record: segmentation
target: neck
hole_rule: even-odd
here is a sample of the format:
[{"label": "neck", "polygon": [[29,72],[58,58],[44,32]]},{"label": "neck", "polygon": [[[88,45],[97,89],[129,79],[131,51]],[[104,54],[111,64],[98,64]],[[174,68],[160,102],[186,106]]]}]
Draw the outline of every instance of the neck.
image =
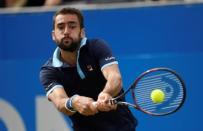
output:
[{"label": "neck", "polygon": [[77,50],[73,52],[63,51],[65,50],[60,50],[61,52],[61,60],[65,63],[71,66],[75,66],[77,62]]}]

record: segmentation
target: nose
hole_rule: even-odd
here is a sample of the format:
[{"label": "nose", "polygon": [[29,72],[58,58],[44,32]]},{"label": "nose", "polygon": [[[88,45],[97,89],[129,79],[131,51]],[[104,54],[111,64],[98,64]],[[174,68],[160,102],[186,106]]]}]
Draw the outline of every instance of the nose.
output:
[{"label": "nose", "polygon": [[66,27],[64,31],[64,35],[69,35],[70,33],[70,31],[68,27]]}]

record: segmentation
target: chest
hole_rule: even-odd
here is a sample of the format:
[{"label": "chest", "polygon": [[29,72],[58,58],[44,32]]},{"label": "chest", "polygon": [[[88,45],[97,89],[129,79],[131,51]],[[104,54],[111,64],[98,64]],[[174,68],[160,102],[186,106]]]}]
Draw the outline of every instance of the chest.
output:
[{"label": "chest", "polygon": [[105,85],[106,81],[102,74],[101,70],[95,67],[97,66],[93,65],[92,64],[87,62],[87,64],[85,64],[82,66],[81,67],[85,75],[85,79],[81,79],[78,73],[77,68],[78,67],[72,67],[62,68],[58,75],[59,75],[60,81],[63,85],[65,90],[68,95],[69,96],[73,96],[71,95],[77,94],[90,97],[96,99],[97,99],[98,94],[102,91]]}]

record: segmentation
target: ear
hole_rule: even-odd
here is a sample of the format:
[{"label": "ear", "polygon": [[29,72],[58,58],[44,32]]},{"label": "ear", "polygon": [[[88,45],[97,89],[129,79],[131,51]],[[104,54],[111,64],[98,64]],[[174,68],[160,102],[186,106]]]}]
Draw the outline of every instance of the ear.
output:
[{"label": "ear", "polygon": [[53,29],[52,34],[52,40],[56,41],[55,40],[55,34],[53,33],[55,33]]},{"label": "ear", "polygon": [[83,38],[85,37],[85,29],[83,28],[82,27],[80,35],[82,39]]}]

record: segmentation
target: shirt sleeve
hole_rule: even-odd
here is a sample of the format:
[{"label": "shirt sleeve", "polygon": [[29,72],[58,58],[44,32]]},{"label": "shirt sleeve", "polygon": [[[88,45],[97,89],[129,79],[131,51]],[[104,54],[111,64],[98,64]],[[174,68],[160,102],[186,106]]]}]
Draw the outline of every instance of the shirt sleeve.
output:
[{"label": "shirt sleeve", "polygon": [[101,70],[107,66],[114,64],[118,64],[117,60],[116,60],[115,56],[113,56],[112,52],[108,44],[103,40],[100,40],[100,39],[95,42],[97,43],[94,43],[94,53],[96,58],[99,62],[99,64],[101,68]]},{"label": "shirt sleeve", "polygon": [[57,77],[57,74],[54,68],[53,70],[52,67],[42,67],[40,71],[40,81],[46,92],[46,96],[48,97],[48,96],[53,90],[57,88],[61,88],[63,87],[60,83]]}]

